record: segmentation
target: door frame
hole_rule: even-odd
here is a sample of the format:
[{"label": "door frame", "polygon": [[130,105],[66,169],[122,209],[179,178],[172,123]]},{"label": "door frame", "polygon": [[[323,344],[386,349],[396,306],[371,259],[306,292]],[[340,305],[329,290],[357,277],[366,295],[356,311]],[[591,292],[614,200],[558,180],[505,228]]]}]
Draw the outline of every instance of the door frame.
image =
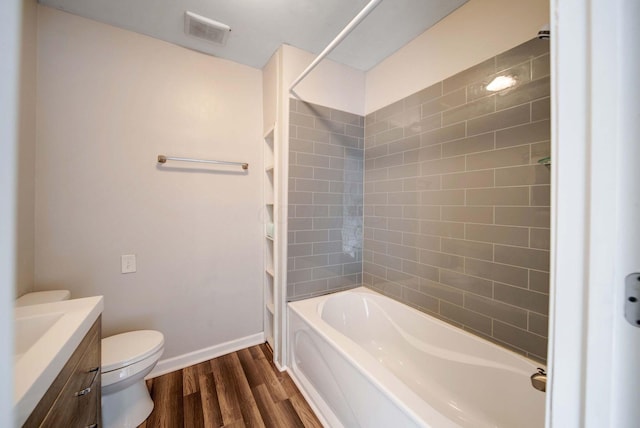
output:
[{"label": "door frame", "polygon": [[[640,173],[634,171],[633,159],[640,159],[638,126],[633,117],[638,111],[638,100],[629,94],[638,89],[623,86],[640,64],[638,30],[632,29],[640,14],[636,0],[551,0],[552,134],[552,201],[551,274],[549,344],[549,383],[546,422],[547,427],[592,427],[615,426],[619,428],[636,426],[639,409],[623,392],[640,379],[640,370],[632,367],[633,354],[625,351],[640,349],[640,330],[629,326],[623,318],[623,278],[633,268],[640,270],[640,226],[635,225],[627,210],[630,204],[640,208]],[[635,31],[635,39],[627,33]]]}]

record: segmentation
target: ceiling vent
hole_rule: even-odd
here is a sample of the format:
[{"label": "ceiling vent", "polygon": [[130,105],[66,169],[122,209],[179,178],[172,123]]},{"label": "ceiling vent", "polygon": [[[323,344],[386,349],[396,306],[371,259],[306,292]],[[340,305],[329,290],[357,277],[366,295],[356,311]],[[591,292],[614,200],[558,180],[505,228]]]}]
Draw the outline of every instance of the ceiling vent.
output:
[{"label": "ceiling vent", "polygon": [[202,16],[196,14],[187,10],[185,13],[185,33],[190,36],[220,45],[225,45],[229,34],[231,30],[229,26]]}]

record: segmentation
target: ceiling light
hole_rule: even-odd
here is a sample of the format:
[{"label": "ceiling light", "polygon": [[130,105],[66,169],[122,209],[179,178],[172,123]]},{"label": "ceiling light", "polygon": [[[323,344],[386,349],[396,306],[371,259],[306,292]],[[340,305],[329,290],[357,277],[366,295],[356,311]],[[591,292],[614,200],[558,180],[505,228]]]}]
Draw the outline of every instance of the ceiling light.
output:
[{"label": "ceiling light", "polygon": [[487,91],[495,92],[500,91],[514,86],[518,83],[515,78],[511,76],[505,76],[501,75],[494,78],[486,87]]}]

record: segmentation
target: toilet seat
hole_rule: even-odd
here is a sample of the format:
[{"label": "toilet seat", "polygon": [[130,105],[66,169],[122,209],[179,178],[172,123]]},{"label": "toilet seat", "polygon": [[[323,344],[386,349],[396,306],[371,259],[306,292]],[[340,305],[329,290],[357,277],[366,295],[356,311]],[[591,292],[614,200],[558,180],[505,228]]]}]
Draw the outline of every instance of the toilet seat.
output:
[{"label": "toilet seat", "polygon": [[125,379],[133,377],[139,373],[150,368],[151,366],[155,365],[163,353],[163,349],[160,350],[145,359],[122,368],[112,370],[108,372],[102,372],[101,376],[102,388],[106,388]]},{"label": "toilet seat", "polygon": [[[150,330],[140,330],[115,335],[102,339],[102,370],[103,376],[112,371],[119,370],[132,365],[146,359],[162,350],[164,345],[164,338],[161,332]],[[132,372],[136,371],[132,366]]]}]

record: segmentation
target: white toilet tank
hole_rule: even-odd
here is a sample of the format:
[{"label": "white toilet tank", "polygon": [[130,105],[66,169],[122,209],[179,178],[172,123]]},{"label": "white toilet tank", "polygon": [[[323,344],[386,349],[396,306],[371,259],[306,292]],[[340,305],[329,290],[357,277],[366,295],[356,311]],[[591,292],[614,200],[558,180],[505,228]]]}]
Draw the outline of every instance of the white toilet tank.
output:
[{"label": "white toilet tank", "polygon": [[46,303],[50,303],[59,301],[70,300],[70,291],[66,290],[51,290],[49,291],[44,291],[28,293],[18,298],[15,302],[15,307],[27,306]]}]

